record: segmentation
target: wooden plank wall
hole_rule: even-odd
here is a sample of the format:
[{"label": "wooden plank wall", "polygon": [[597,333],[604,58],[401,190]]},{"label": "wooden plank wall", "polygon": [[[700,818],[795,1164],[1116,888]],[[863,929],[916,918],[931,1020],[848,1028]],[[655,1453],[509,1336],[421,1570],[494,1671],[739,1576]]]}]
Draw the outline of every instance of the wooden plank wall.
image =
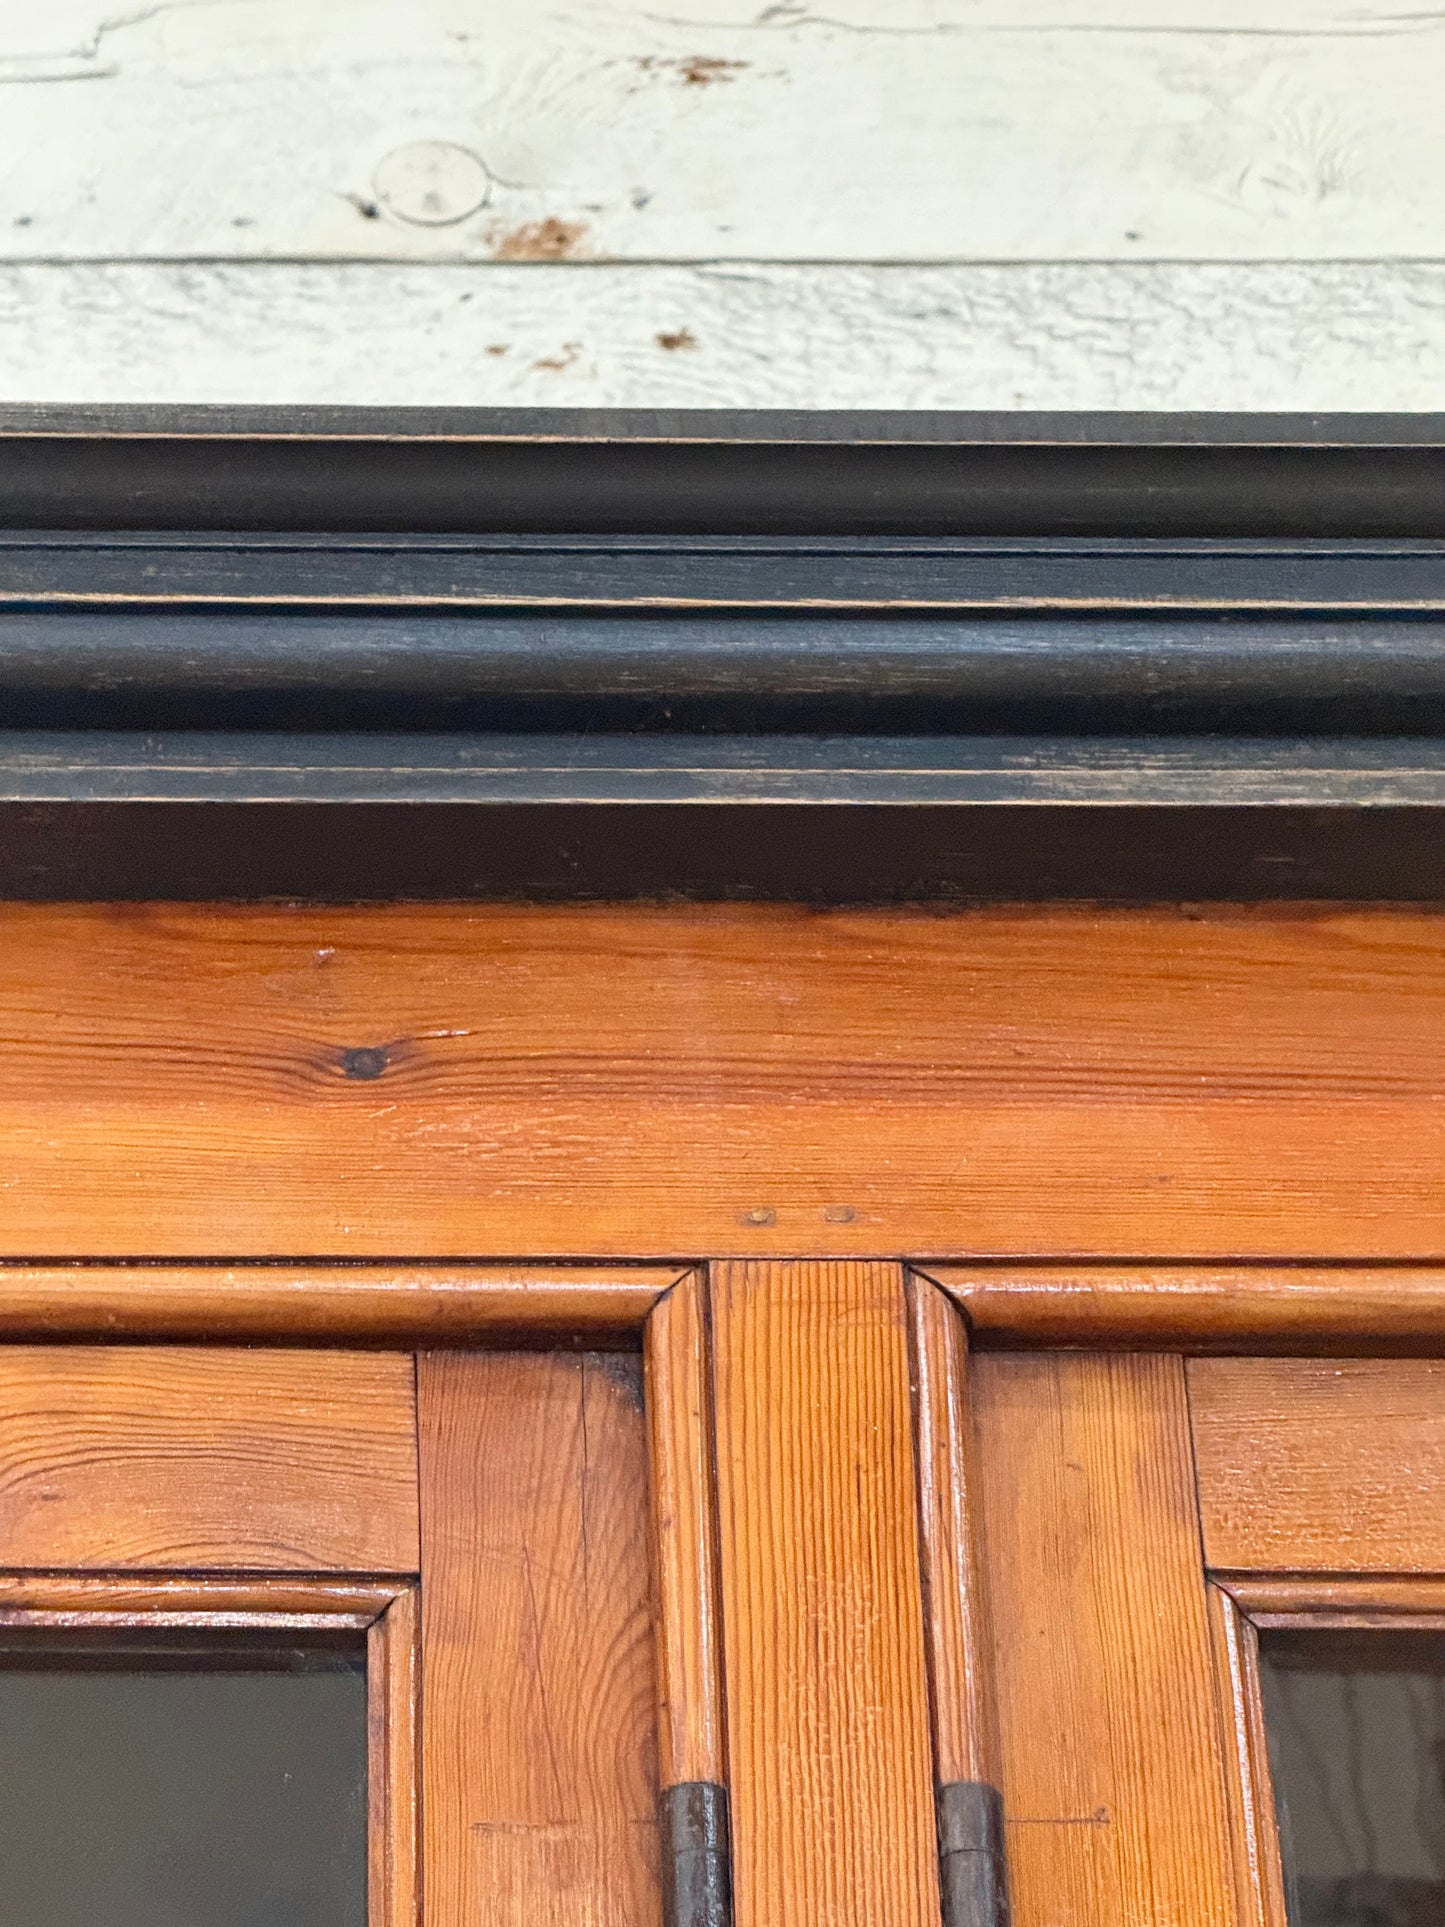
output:
[{"label": "wooden plank wall", "polygon": [[62,0],[0,19],[0,399],[146,399],[640,405],[1425,407],[1438,404],[1445,367],[1443,16],[1370,0],[867,0],[542,4],[393,0],[185,0],[124,10],[101,0]]}]

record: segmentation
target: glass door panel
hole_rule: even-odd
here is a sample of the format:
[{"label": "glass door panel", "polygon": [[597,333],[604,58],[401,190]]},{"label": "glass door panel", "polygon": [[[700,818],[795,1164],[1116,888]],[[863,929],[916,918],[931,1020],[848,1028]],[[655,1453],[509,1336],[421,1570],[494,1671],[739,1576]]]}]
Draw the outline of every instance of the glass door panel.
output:
[{"label": "glass door panel", "polygon": [[52,1633],[7,1637],[0,1658],[0,1927],[366,1927],[368,1836],[367,1678],[363,1639],[167,1637]]},{"label": "glass door panel", "polygon": [[1445,1635],[1433,1632],[1263,1631],[1259,1639],[1260,1675],[1290,1927],[1440,1927],[1445,1921]]}]

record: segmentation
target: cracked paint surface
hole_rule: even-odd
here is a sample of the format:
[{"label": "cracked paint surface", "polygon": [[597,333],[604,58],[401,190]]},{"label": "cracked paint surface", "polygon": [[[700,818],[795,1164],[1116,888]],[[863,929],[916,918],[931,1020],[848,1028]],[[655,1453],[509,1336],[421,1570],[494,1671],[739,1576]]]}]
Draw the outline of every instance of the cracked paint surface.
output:
[{"label": "cracked paint surface", "polygon": [[[290,261],[940,264],[1072,260],[1445,259],[1444,12],[1359,0],[757,0],[517,6],[509,0],[271,0],[158,0],[129,7],[62,0],[0,12],[0,261]],[[391,158],[420,150],[473,154],[492,186],[483,206],[432,226],[373,188]]]},{"label": "cracked paint surface", "polygon": [[[0,398],[16,401],[508,406],[1346,410],[1445,409],[1445,265],[1335,264],[1071,264],[929,268],[495,266],[483,274],[426,266],[226,264],[0,268]],[[688,334],[686,353],[665,343]]]}]

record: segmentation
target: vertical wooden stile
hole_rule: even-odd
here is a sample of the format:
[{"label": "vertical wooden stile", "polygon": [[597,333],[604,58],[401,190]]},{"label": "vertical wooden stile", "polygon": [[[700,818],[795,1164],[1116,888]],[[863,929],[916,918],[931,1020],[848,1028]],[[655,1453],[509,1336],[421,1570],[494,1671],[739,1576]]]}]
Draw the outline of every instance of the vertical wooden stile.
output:
[{"label": "vertical wooden stile", "polygon": [[729,1262],[714,1267],[712,1285],[720,1556],[735,1849],[733,1872],[737,1927],[838,1927],[887,1922],[889,1927],[937,1927],[940,1903],[928,1712],[904,1276],[888,1262]]},{"label": "vertical wooden stile", "polygon": [[661,1927],[656,1807],[656,1689],[648,1544],[646,1432],[637,1364],[624,1356],[428,1353],[419,1360],[423,1634],[423,1826],[427,1927]]},{"label": "vertical wooden stile", "polygon": [[421,1927],[421,1898],[419,1872],[418,1619],[416,1591],[408,1587],[371,1626],[367,1639],[369,1824],[368,1927]]},{"label": "vertical wooden stile", "polygon": [[1237,1906],[1219,1709],[1208,1620],[1183,1361],[1170,1355],[985,1354],[974,1359],[971,1377],[979,1449],[976,1464],[993,1634],[1014,1927],[1116,1927],[1125,1922],[1144,1927],[1236,1927]]},{"label": "vertical wooden stile", "polygon": [[945,1927],[1008,1927],[1008,1901],[1001,1799],[997,1790],[997,1751],[990,1680],[991,1656],[985,1591],[978,1557],[976,1503],[970,1458],[967,1331],[960,1313],[938,1287],[925,1277],[910,1273],[908,1287],[912,1347],[923,1588],[939,1819],[940,1876]]},{"label": "vertical wooden stile", "polygon": [[927,1635],[932,1693],[937,1777],[941,1783],[995,1778],[997,1746],[988,1677],[986,1600],[979,1570],[968,1434],[968,1342],[962,1317],[939,1288],[915,1274],[909,1280],[917,1425],[917,1446]]},{"label": "vertical wooden stile", "polygon": [[725,1927],[731,1916],[727,1775],[709,1351],[704,1279],[696,1272],[685,1278],[655,1307],[648,1321],[644,1354],[651,1451],[654,1557],[657,1606],[660,1793],[665,1914],[669,1927]]},{"label": "vertical wooden stile", "polygon": [[1235,1839],[1235,1866],[1240,1927],[1288,1927],[1279,1835],[1265,1728],[1256,1630],[1226,1591],[1216,1585],[1209,1586],[1209,1606],[1220,1697],[1225,1716],[1226,1737],[1233,1740],[1227,1786],[1231,1822]]}]

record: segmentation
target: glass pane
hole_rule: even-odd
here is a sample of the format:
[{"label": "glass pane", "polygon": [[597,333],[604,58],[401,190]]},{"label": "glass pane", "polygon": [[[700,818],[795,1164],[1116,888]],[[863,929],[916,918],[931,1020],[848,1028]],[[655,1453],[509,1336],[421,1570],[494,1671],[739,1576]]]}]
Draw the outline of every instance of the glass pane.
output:
[{"label": "glass pane", "polygon": [[1261,1637],[1262,1686],[1291,1927],[1445,1927],[1445,1635],[1373,1633],[1267,1634]]},{"label": "glass pane", "polygon": [[0,1651],[0,1927],[365,1927],[366,1825],[366,1695],[364,1654],[354,1646],[224,1645],[177,1640],[144,1649],[81,1635],[63,1641],[9,1640]]}]

